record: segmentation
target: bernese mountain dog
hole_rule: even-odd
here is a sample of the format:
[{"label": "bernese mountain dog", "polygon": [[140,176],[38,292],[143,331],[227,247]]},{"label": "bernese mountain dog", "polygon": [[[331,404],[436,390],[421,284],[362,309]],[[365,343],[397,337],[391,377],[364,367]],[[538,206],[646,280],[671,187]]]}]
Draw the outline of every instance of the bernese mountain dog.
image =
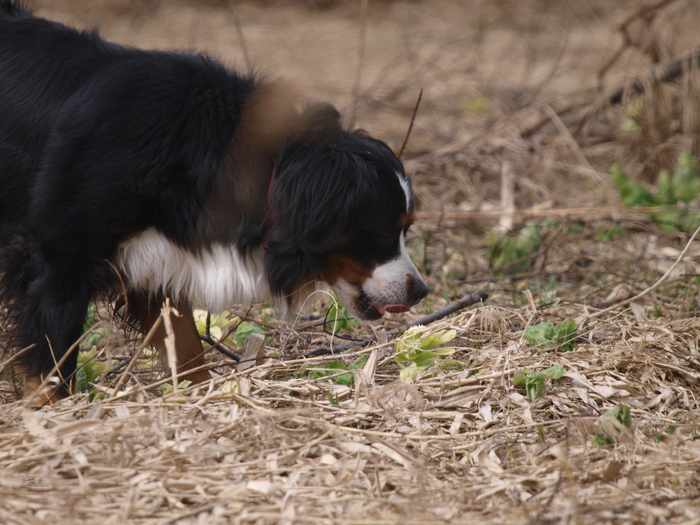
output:
[{"label": "bernese mountain dog", "polygon": [[[25,393],[43,402],[68,395],[76,368],[75,342],[80,337],[90,301],[121,293],[129,315],[147,333],[160,317],[162,302],[168,297],[178,313],[172,313],[178,376],[197,382],[209,379],[191,308],[221,311],[236,303],[276,298],[293,310],[319,281],[329,284],[344,305],[360,320],[377,320],[387,312],[404,312],[424,298],[429,290],[406,252],[404,239],[413,219],[414,196],[401,163],[387,145],[364,132],[342,129],[340,113],[329,104],[301,104],[291,88],[284,84],[233,71],[202,54],[140,50],[104,41],[96,32],[83,32],[35,16],[16,0],[0,0],[0,306],[11,341],[5,346],[26,349],[19,358],[25,375]],[[35,392],[61,360],[58,381],[46,392]],[[161,322],[151,342],[163,355],[166,334]]]}]

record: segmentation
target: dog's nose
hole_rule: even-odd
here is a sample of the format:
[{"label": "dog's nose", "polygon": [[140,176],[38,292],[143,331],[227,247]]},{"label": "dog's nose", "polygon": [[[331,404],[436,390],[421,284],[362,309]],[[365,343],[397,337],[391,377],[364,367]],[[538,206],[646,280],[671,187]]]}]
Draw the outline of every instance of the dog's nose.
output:
[{"label": "dog's nose", "polygon": [[413,276],[409,276],[408,290],[408,294],[409,304],[412,306],[420,302],[424,298],[429,294],[429,290],[422,278]]}]

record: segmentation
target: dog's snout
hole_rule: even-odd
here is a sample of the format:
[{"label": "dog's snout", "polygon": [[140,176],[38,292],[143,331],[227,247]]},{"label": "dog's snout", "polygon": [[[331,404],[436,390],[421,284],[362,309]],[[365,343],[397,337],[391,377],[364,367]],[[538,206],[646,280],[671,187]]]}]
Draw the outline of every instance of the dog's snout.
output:
[{"label": "dog's snout", "polygon": [[409,276],[408,288],[408,292],[409,304],[412,306],[420,302],[424,298],[429,294],[429,290],[422,278],[413,276]]}]

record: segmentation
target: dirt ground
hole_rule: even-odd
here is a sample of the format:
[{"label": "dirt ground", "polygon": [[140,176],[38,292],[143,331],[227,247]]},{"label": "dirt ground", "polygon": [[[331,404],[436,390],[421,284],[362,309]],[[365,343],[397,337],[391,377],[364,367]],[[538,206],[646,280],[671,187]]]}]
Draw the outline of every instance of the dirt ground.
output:
[{"label": "dirt ground", "polygon": [[[675,62],[697,52],[700,3],[692,0],[455,0],[369,1],[365,23],[360,0],[256,1],[32,0],[36,14],[84,28],[97,27],[106,39],[143,48],[202,50],[231,66],[293,81],[309,97],[334,103],[349,121],[400,149],[420,90],[424,92],[403,158],[416,190],[418,217],[407,246],[431,287],[431,295],[411,313],[394,315],[377,327],[343,325],[338,333],[310,320],[287,327],[270,309],[238,304],[228,318],[252,321],[266,336],[266,358],[244,372],[210,351],[217,378],[206,386],[173,392],[155,370],[149,352],[128,377],[122,368],[98,381],[100,395],[78,394],[63,403],[37,411],[24,408],[12,380],[1,383],[4,402],[0,407],[0,523],[269,524],[472,524],[700,524],[700,433],[696,426],[700,380],[698,297],[700,247],[691,238],[696,222],[677,223],[667,217],[696,217],[698,197],[664,208],[652,201],[630,208],[613,180],[614,164],[644,188],[655,191],[663,169],[675,170],[681,153],[700,153],[700,90],[696,65],[672,71]],[[390,330],[438,310],[472,291],[488,292],[488,300],[426,326],[426,335],[455,329],[451,361],[422,370],[407,380]],[[100,360],[126,361],[139,342],[104,317],[97,323]],[[547,321],[561,327],[568,318],[578,326],[570,341],[534,343],[526,331]],[[309,356],[307,350],[375,332],[376,342],[336,356]],[[529,397],[522,378],[541,383],[542,395]],[[228,340],[236,353],[235,333]]]}]

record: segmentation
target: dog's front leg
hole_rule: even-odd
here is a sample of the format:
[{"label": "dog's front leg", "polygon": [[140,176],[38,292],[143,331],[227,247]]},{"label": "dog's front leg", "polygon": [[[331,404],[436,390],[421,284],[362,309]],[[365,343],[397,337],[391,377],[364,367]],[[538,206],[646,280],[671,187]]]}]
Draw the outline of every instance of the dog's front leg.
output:
[{"label": "dog's front leg", "polygon": [[[166,314],[170,317],[175,341],[176,366],[180,380],[187,380],[198,383],[211,379],[210,373],[206,370],[189,371],[206,365],[203,355],[204,350],[197,330],[190,304],[186,300],[170,301],[176,312],[171,310]],[[129,293],[129,308],[130,316],[136,320],[143,333],[148,333],[162,314],[163,299],[157,298],[151,298],[143,293]],[[169,371],[165,341],[167,333],[164,322],[161,322],[152,337],[151,342],[158,352],[161,361]]]}]

